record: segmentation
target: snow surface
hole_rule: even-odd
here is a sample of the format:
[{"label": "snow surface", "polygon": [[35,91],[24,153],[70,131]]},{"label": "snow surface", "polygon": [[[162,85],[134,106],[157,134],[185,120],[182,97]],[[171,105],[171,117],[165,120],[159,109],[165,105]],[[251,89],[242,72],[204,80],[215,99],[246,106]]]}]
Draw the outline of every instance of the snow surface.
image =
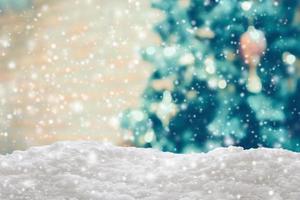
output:
[{"label": "snow surface", "polygon": [[133,200],[137,199],[150,200],[225,200],[233,199],[256,200],[300,200],[300,154],[282,150],[260,149],[246,150],[234,147],[217,149],[206,154],[194,154],[178,155],[170,153],[164,153],[151,149],[141,149],[130,147],[117,147],[107,144],[95,142],[60,142],[49,146],[35,147],[25,151],[17,151],[12,154],[0,156],[0,200],[14,199],[47,200],[86,200],[90,199],[105,200]]}]

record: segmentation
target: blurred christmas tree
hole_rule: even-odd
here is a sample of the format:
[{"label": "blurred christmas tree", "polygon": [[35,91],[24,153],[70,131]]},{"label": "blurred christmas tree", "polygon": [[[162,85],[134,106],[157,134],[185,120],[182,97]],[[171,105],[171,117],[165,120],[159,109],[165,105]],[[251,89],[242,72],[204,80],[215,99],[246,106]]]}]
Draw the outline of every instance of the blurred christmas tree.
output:
[{"label": "blurred christmas tree", "polygon": [[143,96],[143,104],[140,109],[129,110],[123,115],[122,126],[132,131],[134,143],[138,146],[155,147],[165,151],[181,152],[198,151],[207,151],[216,147],[233,145],[242,146],[246,148],[263,146],[268,147],[281,147],[300,152],[300,69],[299,65],[300,45],[299,0],[189,0],[155,0],[153,6],[163,11],[165,19],[155,27],[162,40],[161,47],[148,47],[143,52],[144,59],[152,63],[155,67]]}]

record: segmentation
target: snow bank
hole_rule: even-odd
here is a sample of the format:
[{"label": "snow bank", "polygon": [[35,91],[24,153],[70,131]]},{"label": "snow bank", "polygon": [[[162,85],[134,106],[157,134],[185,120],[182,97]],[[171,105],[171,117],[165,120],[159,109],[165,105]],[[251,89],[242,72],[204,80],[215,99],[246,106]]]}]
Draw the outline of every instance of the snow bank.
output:
[{"label": "snow bank", "polygon": [[206,154],[195,154],[179,155],[161,152],[149,149],[144,149],[117,147],[106,144],[94,142],[61,142],[48,146],[32,148],[23,152],[17,151],[10,155],[0,156],[0,200],[14,199],[47,200],[86,200],[90,199],[105,200],[197,200],[227,200],[231,199],[254,200],[300,200],[300,154],[298,154],[283,150],[266,149],[246,150],[239,148],[221,148]]}]

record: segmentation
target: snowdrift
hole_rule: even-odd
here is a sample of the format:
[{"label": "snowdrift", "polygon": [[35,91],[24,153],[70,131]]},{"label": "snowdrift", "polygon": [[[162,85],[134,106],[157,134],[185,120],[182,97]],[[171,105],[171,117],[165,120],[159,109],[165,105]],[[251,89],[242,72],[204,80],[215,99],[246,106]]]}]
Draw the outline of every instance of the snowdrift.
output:
[{"label": "snowdrift", "polygon": [[206,154],[192,154],[180,155],[165,153],[150,149],[143,149],[124,147],[117,147],[107,144],[95,142],[60,142],[49,146],[35,147],[25,151],[17,151],[12,154],[0,156],[0,200],[14,199],[47,200],[132,200],[138,199],[145,200],[228,200],[232,199],[253,200],[300,200],[300,154],[278,149],[260,149],[246,150],[234,147],[217,149]]}]

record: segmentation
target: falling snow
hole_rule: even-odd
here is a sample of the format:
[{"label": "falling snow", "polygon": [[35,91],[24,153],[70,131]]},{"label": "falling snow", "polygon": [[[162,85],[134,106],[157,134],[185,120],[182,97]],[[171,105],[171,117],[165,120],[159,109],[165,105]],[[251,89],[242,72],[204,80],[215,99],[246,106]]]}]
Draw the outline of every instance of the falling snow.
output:
[{"label": "falling snow", "polygon": [[[2,0],[0,4],[0,62],[1,66],[0,85],[0,152],[10,152],[15,149],[24,149],[30,146],[51,143],[58,140],[81,139],[108,140],[118,144],[124,140],[117,121],[121,113],[127,108],[138,104],[138,99],[145,85],[150,68],[141,67],[140,49],[153,42],[157,38],[152,31],[152,27],[159,13],[151,10],[149,3],[137,0],[119,1],[111,1],[107,0],[99,1],[94,0],[72,1],[56,1]],[[20,9],[13,7],[20,5]]]}]

